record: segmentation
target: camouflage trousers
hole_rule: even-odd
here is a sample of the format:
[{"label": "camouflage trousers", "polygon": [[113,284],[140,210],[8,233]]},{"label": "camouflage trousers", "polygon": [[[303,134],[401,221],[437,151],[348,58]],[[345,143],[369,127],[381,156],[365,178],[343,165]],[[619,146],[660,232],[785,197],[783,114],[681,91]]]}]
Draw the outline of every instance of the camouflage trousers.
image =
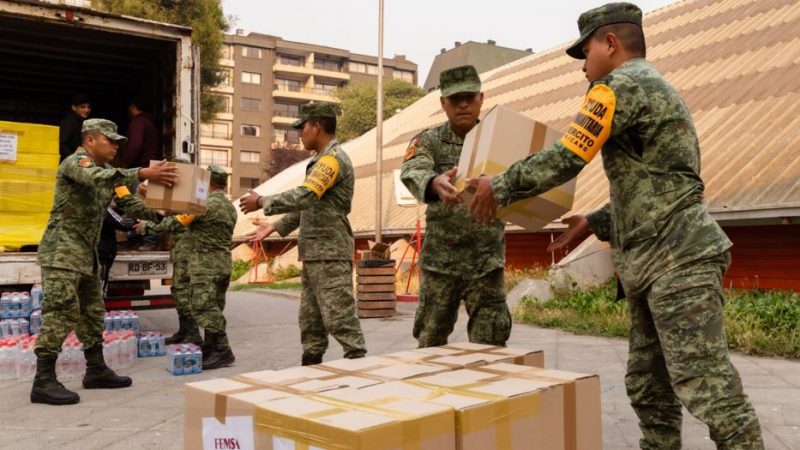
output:
[{"label": "camouflage trousers", "polygon": [[625,380],[627,391],[633,407],[639,418],[643,436],[639,446],[645,450],[654,449],[665,450],[681,448],[682,404],[693,415],[708,425],[711,437],[719,449],[763,449],[760,426],[755,412],[743,390],[740,376],[729,360],[723,320],[722,301],[722,278],[730,262],[730,254],[726,252],[717,256],[662,275],[641,297],[628,299],[631,319],[628,368]]},{"label": "camouflage trousers", "polygon": [[469,318],[468,325],[468,335],[470,342],[492,345],[504,346],[510,335],[512,322],[504,290],[504,273],[502,269],[498,269],[478,279],[466,280],[458,276],[453,276],[425,270],[422,271],[419,301],[413,328],[413,335],[418,341],[419,348],[445,345],[454,328],[458,315],[458,310],[463,298]]},{"label": "camouflage trousers", "polygon": [[345,358],[363,357],[366,353],[365,341],[355,307],[355,301],[353,296],[352,261],[329,260],[331,261],[305,261],[301,272],[302,292],[298,318],[304,355],[323,355],[328,347],[328,334],[332,335],[343,348]]},{"label": "camouflage trousers", "polygon": [[[190,303],[191,314],[194,319],[204,330],[217,334],[225,333],[226,327],[226,320],[223,314],[226,301],[226,293],[230,283],[230,272],[216,275],[204,274],[190,274]],[[218,342],[222,347],[229,346],[227,335]]]},{"label": "camouflage trousers", "polygon": [[173,272],[171,292],[175,302],[175,307],[179,316],[191,316],[191,281],[188,270],[188,262],[179,260],[174,262],[173,267]]},{"label": "camouflage trousers", "polygon": [[38,357],[46,357],[55,356],[60,352],[63,341],[70,332],[74,329],[85,350],[103,342],[104,316],[105,310],[99,274],[87,275],[76,271],[46,267],[42,267],[43,306],[42,311],[42,324],[35,348],[35,352]]}]

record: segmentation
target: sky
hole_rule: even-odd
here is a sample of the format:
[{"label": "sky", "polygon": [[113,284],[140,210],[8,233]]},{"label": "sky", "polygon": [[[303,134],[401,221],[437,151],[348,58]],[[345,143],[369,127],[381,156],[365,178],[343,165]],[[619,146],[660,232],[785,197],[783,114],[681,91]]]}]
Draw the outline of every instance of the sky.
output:
[{"label": "sky", "polygon": [[[606,3],[606,1],[574,0],[551,1],[529,0],[384,0],[384,57],[390,58],[397,54],[404,54],[410,60],[418,64],[418,84],[423,84],[434,58],[442,48],[452,49],[455,41],[465,42],[469,41],[484,42],[490,39],[496,41],[496,45],[520,49],[532,48],[534,52],[540,52],[578,38],[577,19],[581,12]],[[289,40],[346,49],[352,52],[376,56],[378,52],[378,0],[223,0],[223,8],[226,15],[234,18],[230,33],[241,27],[246,34],[253,32],[273,35]],[[640,0],[635,2],[645,13],[676,2],[674,0]]]}]

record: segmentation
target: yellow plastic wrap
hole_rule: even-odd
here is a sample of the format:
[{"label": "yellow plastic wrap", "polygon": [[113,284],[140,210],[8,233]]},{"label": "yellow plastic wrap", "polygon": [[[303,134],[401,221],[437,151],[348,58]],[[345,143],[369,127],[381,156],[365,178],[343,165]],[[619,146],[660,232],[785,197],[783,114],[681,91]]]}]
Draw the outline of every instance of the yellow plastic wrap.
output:
[{"label": "yellow plastic wrap", "polygon": [[37,245],[40,241],[48,220],[53,201],[59,157],[59,128],[54,126],[0,121],[0,138],[4,137],[6,146],[0,159],[0,245],[9,250],[14,250],[27,245]]}]

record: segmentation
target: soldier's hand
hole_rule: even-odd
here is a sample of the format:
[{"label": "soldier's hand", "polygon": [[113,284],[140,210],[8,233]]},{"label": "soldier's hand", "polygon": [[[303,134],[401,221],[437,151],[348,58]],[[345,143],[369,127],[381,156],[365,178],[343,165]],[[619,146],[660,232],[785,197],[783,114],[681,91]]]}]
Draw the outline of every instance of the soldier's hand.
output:
[{"label": "soldier's hand", "polygon": [[476,189],[473,199],[469,206],[469,211],[476,219],[480,223],[485,225],[492,221],[496,218],[497,210],[497,205],[493,190],[491,183],[491,177],[483,175],[477,178],[468,178],[466,181],[467,185],[475,187]]},{"label": "soldier's hand", "polygon": [[133,225],[133,229],[137,235],[141,235],[145,234],[145,230],[144,229],[145,225],[145,221],[138,221],[137,223]]},{"label": "soldier's hand", "polygon": [[261,208],[260,202],[261,196],[254,191],[250,190],[247,196],[243,197],[240,201],[240,210],[246,214],[257,210]]},{"label": "soldier's hand", "polygon": [[143,180],[150,180],[168,186],[172,186],[178,181],[179,177],[177,171],[177,167],[173,164],[168,164],[166,160],[163,160],[150,167],[139,169],[139,177]]},{"label": "soldier's hand", "polygon": [[454,167],[436,177],[431,181],[431,186],[434,191],[444,203],[453,205],[462,203],[463,200],[452,183],[457,173],[457,167]]},{"label": "soldier's hand", "polygon": [[270,223],[265,223],[263,224],[259,224],[256,230],[246,234],[245,236],[249,241],[253,242],[257,242],[263,240],[271,234],[277,230],[274,225]]},{"label": "soldier's hand", "polygon": [[561,223],[568,224],[568,229],[555,240],[549,244],[546,250],[549,252],[560,251],[567,247],[576,240],[585,236],[591,232],[588,221],[584,215],[579,214],[563,218]]},{"label": "soldier's hand", "polygon": [[144,198],[146,197],[147,193],[147,187],[148,186],[143,183],[139,183],[137,187],[136,192],[137,196]]}]

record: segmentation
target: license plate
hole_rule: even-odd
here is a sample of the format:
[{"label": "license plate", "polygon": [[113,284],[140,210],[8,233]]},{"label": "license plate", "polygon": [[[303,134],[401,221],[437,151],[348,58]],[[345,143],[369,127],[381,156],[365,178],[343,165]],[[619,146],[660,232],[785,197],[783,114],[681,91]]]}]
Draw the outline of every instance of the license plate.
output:
[{"label": "license plate", "polygon": [[167,273],[167,262],[132,262],[128,264],[128,276],[145,275],[162,275]]}]

